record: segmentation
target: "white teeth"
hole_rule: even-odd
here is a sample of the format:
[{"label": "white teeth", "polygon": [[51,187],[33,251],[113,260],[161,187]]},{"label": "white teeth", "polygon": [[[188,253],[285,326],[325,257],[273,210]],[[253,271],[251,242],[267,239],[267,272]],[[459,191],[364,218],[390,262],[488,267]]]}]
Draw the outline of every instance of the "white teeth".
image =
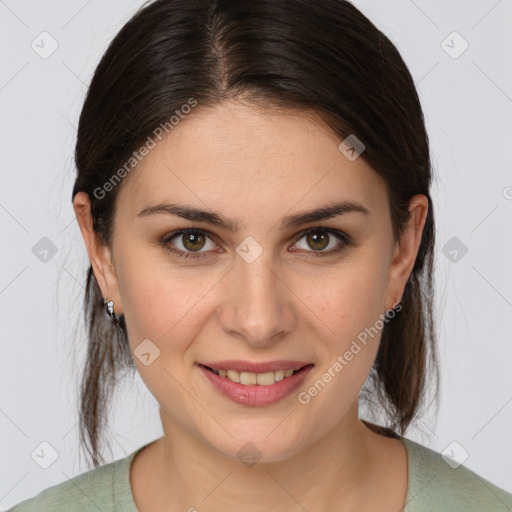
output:
[{"label": "white teeth", "polygon": [[256,374],[251,374],[256,376],[256,383],[259,385],[270,385],[274,383],[275,383],[275,375],[273,371],[271,372],[262,373]]},{"label": "white teeth", "polygon": [[228,378],[233,381],[239,383],[240,381],[240,374],[238,371],[232,370],[227,370],[227,378]]},{"label": "white teeth", "polygon": [[240,372],[239,376],[241,385],[242,384],[249,385],[253,385],[257,383],[257,375],[256,373],[244,372]]},{"label": "white teeth", "polygon": [[212,370],[217,374],[223,377],[230,379],[231,381],[245,385],[253,385],[257,384],[262,386],[271,385],[286,378],[291,376],[295,371],[294,369],[280,370],[273,372],[258,373],[248,372],[239,372],[235,370],[230,370],[221,369],[217,370]]}]

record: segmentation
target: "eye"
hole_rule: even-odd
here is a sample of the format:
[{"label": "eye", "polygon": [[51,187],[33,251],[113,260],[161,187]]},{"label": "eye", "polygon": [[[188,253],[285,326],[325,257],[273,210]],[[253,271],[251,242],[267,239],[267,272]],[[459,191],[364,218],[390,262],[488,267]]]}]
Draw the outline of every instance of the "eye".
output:
[{"label": "eye", "polygon": [[[338,253],[346,246],[351,244],[350,238],[344,233],[338,230],[323,228],[311,228],[304,232],[296,244],[299,249],[305,249],[306,251],[315,253],[314,256],[323,256]],[[301,247],[297,244],[304,239],[305,241],[305,246]],[[338,239],[338,243],[336,243],[336,239]]]},{"label": "eye", "polygon": [[[304,250],[312,256],[326,256],[333,255],[340,252],[347,246],[352,244],[351,238],[346,234],[338,230],[327,228],[318,227],[316,228],[311,228],[301,233],[299,240],[294,244],[293,252],[299,249]],[[209,233],[203,230],[190,228],[173,232],[167,235],[161,240],[161,244],[169,251],[183,258],[192,258],[207,257],[209,252],[216,249],[217,245],[213,241]],[[307,245],[300,248],[298,244],[304,238]],[[208,242],[211,244],[208,248]],[[337,238],[338,243],[335,243]]]},{"label": "eye", "polygon": [[[162,242],[170,251],[175,253],[182,257],[200,257],[202,254],[193,254],[196,253],[208,252],[210,250],[215,249],[216,246],[204,230],[184,229],[172,233],[164,238]],[[177,246],[172,243],[176,238],[179,242]],[[211,246],[207,247],[207,242],[209,239]],[[202,250],[206,245],[206,250],[202,252]]]}]

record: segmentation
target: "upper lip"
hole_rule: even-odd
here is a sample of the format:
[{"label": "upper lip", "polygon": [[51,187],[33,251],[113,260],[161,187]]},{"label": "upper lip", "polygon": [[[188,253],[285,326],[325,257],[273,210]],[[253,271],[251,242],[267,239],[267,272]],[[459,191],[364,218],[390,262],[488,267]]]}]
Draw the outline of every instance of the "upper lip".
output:
[{"label": "upper lip", "polygon": [[277,360],[265,362],[254,362],[239,360],[223,360],[225,361],[207,362],[199,363],[199,364],[215,370],[225,369],[223,370],[234,370],[240,372],[262,373],[280,370],[292,369],[297,370],[307,365],[314,364],[306,361],[286,360]]}]

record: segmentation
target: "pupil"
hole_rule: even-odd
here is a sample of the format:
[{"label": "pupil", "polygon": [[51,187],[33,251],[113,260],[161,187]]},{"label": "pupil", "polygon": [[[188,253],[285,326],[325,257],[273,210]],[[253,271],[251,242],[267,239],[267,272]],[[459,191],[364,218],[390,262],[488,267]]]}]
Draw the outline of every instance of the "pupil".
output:
[{"label": "pupil", "polygon": [[[185,238],[185,240],[184,244],[188,249],[192,249],[202,248],[200,240],[202,237],[202,235],[193,233],[189,233]],[[192,244],[189,248],[188,244]]]},{"label": "pupil", "polygon": [[[326,246],[326,242],[328,237],[326,233],[322,233],[320,234],[311,234],[309,235],[310,239],[309,244],[310,242],[310,246],[314,249],[324,249]],[[315,245],[320,243],[320,246]]]}]

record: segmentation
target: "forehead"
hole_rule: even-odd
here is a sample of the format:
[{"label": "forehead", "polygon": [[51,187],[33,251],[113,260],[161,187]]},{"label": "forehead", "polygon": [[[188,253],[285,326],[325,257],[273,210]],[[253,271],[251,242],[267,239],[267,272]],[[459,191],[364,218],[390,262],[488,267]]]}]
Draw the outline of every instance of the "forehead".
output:
[{"label": "forehead", "polygon": [[220,205],[247,210],[251,206],[262,208],[270,205],[288,210],[297,204],[297,209],[306,208],[323,200],[352,200],[371,203],[378,207],[387,197],[384,182],[362,158],[351,161],[338,149],[341,140],[314,113],[263,109],[230,102],[205,109],[198,108],[179,122],[162,141],[155,140],[156,144],[134,169],[119,191],[119,207],[131,210],[132,215],[151,202],[182,199],[201,206]]}]

